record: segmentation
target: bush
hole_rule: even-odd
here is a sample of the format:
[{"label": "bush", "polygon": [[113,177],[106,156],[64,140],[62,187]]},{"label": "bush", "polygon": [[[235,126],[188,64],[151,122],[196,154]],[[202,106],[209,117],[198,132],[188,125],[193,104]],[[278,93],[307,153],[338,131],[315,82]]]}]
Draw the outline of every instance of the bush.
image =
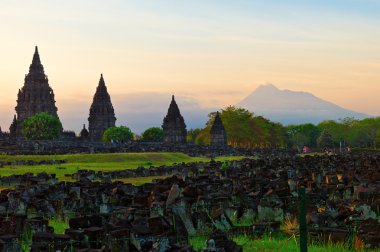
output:
[{"label": "bush", "polygon": [[102,139],[105,142],[109,142],[113,141],[122,142],[127,141],[133,139],[134,134],[132,132],[128,127],[124,126],[113,126],[115,127],[111,127],[104,131]]},{"label": "bush", "polygon": [[331,135],[327,130],[323,130],[321,134],[317,140],[317,144],[319,148],[333,148],[334,146],[334,144],[333,139]]},{"label": "bush", "polygon": [[159,127],[151,127],[144,131],[142,135],[142,139],[143,141],[154,142],[162,142],[163,140],[163,129]]},{"label": "bush", "polygon": [[21,129],[22,133],[26,139],[31,140],[52,140],[57,138],[61,135],[62,131],[62,125],[60,121],[57,117],[51,115],[45,112],[41,112],[31,117],[25,119],[22,124]]}]

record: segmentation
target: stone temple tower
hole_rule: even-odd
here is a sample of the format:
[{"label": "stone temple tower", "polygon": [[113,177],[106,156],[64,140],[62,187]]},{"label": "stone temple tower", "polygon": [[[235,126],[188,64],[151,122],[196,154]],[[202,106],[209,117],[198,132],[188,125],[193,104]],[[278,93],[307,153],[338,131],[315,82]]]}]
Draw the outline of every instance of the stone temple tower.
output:
[{"label": "stone temple tower", "polygon": [[10,131],[11,137],[22,137],[21,132],[21,125],[23,120],[36,114],[41,112],[45,112],[58,118],[57,112],[57,108],[55,104],[54,93],[52,89],[49,85],[48,79],[44,72],[43,64],[41,64],[40,57],[38,52],[38,48],[36,45],[35,51],[33,58],[32,63],[29,68],[29,73],[25,76],[24,85],[18,92],[17,106],[15,108],[16,114],[12,123],[10,127]]},{"label": "stone temple tower", "polygon": [[166,116],[163,121],[163,125],[162,126],[164,134],[164,142],[169,143],[186,143],[186,139],[187,135],[186,125],[178,107],[176,103],[173,94],[171,103],[169,107],[168,112]]},{"label": "stone temple tower", "polygon": [[104,79],[102,73],[100,79],[100,80],[95,94],[93,98],[93,102],[90,108],[89,119],[88,117],[89,125],[89,136],[90,140],[95,141],[101,141],[103,133],[107,128],[115,126],[116,119],[113,106],[111,102],[111,99],[106,87]]},{"label": "stone temple tower", "polygon": [[227,145],[227,136],[226,131],[222,122],[219,112],[217,112],[212,126],[210,132],[210,145],[215,146],[222,147]]}]

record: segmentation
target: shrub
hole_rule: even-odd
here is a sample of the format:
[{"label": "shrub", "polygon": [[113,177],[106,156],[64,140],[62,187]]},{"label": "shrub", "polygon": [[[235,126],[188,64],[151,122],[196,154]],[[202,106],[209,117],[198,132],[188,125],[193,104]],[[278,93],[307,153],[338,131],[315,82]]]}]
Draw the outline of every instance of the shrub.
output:
[{"label": "shrub", "polygon": [[143,141],[156,142],[162,142],[163,140],[163,129],[159,127],[151,127],[144,131],[142,135],[142,139]]},{"label": "shrub", "polygon": [[120,142],[127,141],[133,139],[134,134],[132,132],[128,127],[124,126],[113,126],[115,127],[111,127],[104,131],[102,139],[104,142],[108,142],[115,141]]},{"label": "shrub", "polygon": [[22,124],[21,129],[22,133],[26,139],[31,140],[50,140],[58,138],[62,132],[62,125],[60,121],[57,117],[51,115],[45,112],[41,112],[31,117],[25,119]]}]

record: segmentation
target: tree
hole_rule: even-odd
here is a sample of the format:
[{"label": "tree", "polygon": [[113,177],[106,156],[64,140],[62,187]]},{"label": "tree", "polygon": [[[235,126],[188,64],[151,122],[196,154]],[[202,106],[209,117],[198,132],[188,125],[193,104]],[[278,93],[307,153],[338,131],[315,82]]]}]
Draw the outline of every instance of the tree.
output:
[{"label": "tree", "polygon": [[217,112],[212,112],[208,114],[208,119],[206,123],[205,128],[201,129],[197,134],[195,138],[195,143],[200,145],[209,144],[210,144],[210,131],[213,123],[215,119],[216,113]]},{"label": "tree", "polygon": [[305,123],[307,124],[293,125],[287,125],[285,131],[286,131],[287,143],[289,147],[294,147],[301,148],[305,145],[311,147],[316,147],[317,145],[317,139],[320,135],[321,131],[318,127],[313,124],[309,123]]},{"label": "tree", "polygon": [[108,142],[115,141],[120,142],[127,141],[133,139],[134,134],[132,132],[128,127],[124,126],[115,126],[109,128],[104,131],[102,139],[104,142]]},{"label": "tree", "polygon": [[372,148],[375,147],[376,143],[376,139],[378,130],[380,130],[380,118],[368,118],[358,121],[351,125],[350,130],[349,138],[348,140],[351,146],[364,147],[368,147]]},{"label": "tree", "polygon": [[[351,120],[346,119],[342,119],[344,120],[340,120],[344,123],[340,123],[336,121],[332,120],[323,121],[317,125],[321,132],[325,130],[330,134],[334,143],[334,145],[338,146],[341,142],[347,142],[350,135],[350,128],[351,128],[354,121],[350,124],[348,123]],[[348,122],[346,123],[345,122],[346,120]]]},{"label": "tree", "polygon": [[52,140],[58,138],[62,132],[62,125],[60,121],[57,117],[51,115],[45,112],[41,112],[34,115],[26,119],[22,122],[21,131],[25,138],[29,140]]},{"label": "tree", "polygon": [[332,148],[334,147],[334,143],[333,139],[331,135],[327,130],[323,130],[321,134],[317,140],[317,144],[319,148]]},{"label": "tree", "polygon": [[151,127],[144,131],[142,135],[142,139],[143,141],[154,142],[162,142],[163,140],[163,129],[160,127]]},{"label": "tree", "polygon": [[187,131],[187,142],[190,143],[195,143],[197,137],[201,131],[201,129],[197,128],[193,129],[191,129]]},{"label": "tree", "polygon": [[255,125],[252,121],[253,114],[247,110],[243,108],[239,108],[234,106],[230,106],[225,108],[220,115],[227,133],[227,138],[230,145],[237,147],[237,146],[246,147],[253,147],[253,140],[255,136],[255,133],[253,129]]},{"label": "tree", "polygon": [[[228,144],[237,147],[255,147],[274,146],[279,147],[284,145],[285,133],[283,126],[278,123],[274,123],[261,116],[255,116],[246,109],[233,106],[230,106],[221,110],[220,115],[227,134]],[[196,138],[196,144],[208,144],[210,141],[210,131],[216,115],[216,111],[208,115],[208,120],[204,128],[199,133]]]},{"label": "tree", "polygon": [[376,135],[375,142],[374,140],[375,146],[376,148],[380,148],[380,129],[378,129]]}]

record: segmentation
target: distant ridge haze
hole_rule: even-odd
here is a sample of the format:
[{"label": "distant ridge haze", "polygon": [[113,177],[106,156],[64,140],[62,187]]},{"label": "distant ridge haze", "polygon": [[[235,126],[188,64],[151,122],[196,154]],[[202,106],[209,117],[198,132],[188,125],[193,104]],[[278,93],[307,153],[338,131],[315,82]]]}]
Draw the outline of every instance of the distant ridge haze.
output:
[{"label": "distant ridge haze", "polygon": [[343,108],[335,104],[319,98],[310,93],[300,91],[282,90],[278,89],[274,84],[265,84],[258,87],[249,95],[241,101],[237,103],[237,106],[245,108],[257,115],[261,115],[273,121],[279,122],[283,124],[293,124],[312,123],[316,124],[324,120],[336,120],[347,117],[353,117],[356,119],[363,119],[371,116],[366,114],[357,112]]}]

